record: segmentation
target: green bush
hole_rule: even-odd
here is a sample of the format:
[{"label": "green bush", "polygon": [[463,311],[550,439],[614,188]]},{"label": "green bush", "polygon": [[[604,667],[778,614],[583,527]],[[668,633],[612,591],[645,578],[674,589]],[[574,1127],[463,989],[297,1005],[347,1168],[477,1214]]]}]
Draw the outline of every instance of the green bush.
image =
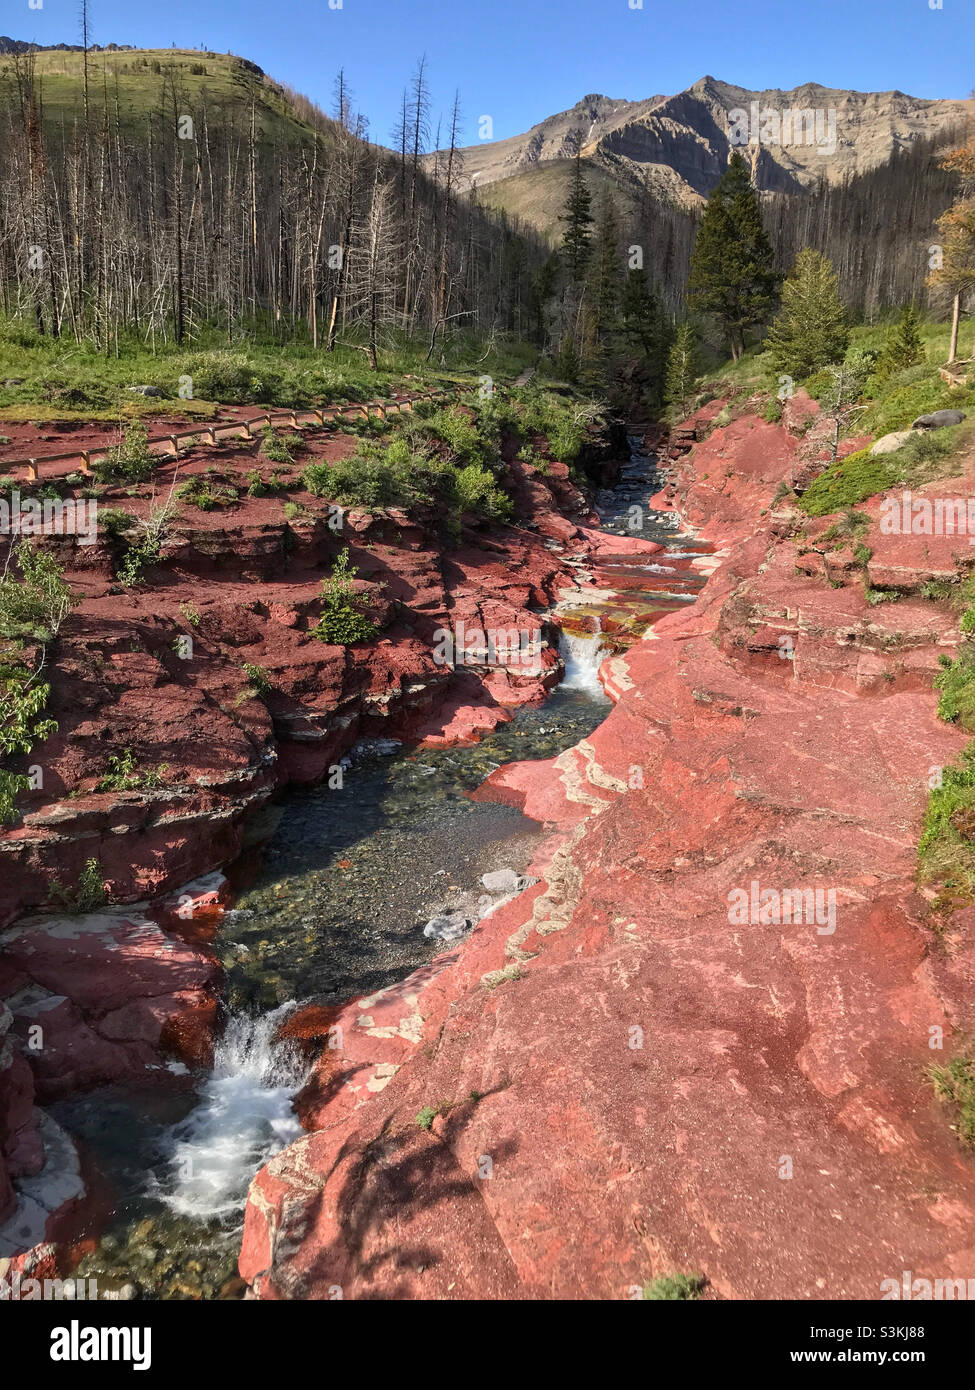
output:
[{"label": "green bush", "polygon": [[496,486],[493,473],[475,464],[471,464],[457,472],[455,491],[456,504],[461,513],[472,512],[491,520],[504,521],[511,519],[513,506],[510,498]]},{"label": "green bush", "polygon": [[828,371],[824,369],[813,374],[802,383],[803,387],[808,395],[814,399],[819,400],[834,384],[834,379]]},{"label": "green bush", "polygon": [[137,483],[149,480],[154,474],[159,460],[149,452],[148,433],[141,420],[133,420],[126,427],[124,439],[110,450],[107,458],[93,465],[93,471],[98,481],[104,483],[118,481]]},{"label": "green bush", "polygon": [[130,587],[142,581],[147,570],[159,561],[161,548],[159,541],[156,537],[146,534],[137,542],[128,546],[122,559],[116,570],[116,579],[126,587]]},{"label": "green bush", "polygon": [[182,366],[182,374],[191,376],[193,396],[198,399],[238,404],[269,403],[277,400],[281,387],[281,376],[274,370],[260,364],[243,352],[217,350],[198,353],[185,359]]},{"label": "green bush", "polygon": [[248,678],[251,685],[257,693],[263,695],[269,693],[273,687],[270,677],[266,669],[260,665],[244,662],[243,669]]},{"label": "green bush", "polygon": [[97,515],[98,523],[110,541],[115,541],[134,524],[134,519],[130,514],[119,508],[99,508]]},{"label": "green bush", "polygon": [[247,483],[247,496],[252,497],[261,497],[273,495],[285,490],[288,484],[277,476],[277,470],[268,478],[264,478],[256,467],[244,476]]},{"label": "green bush", "polygon": [[393,507],[408,507],[420,503],[428,503],[444,491],[445,481],[453,471],[449,466],[411,452],[408,441],[402,436],[396,436],[385,447],[372,441],[360,440],[355,454],[350,458],[327,464],[310,464],[302,473],[303,484],[311,494],[344,504],[372,510]]},{"label": "green bush", "polygon": [[427,429],[432,435],[445,441],[454,455],[463,463],[482,463],[486,461],[490,447],[478,427],[477,421],[471,418],[455,405],[451,408],[438,410],[428,421]]},{"label": "green bush", "polygon": [[51,883],[51,896],[64,909],[72,913],[84,913],[94,911],[107,901],[107,895],[99,862],[96,858],[90,858],[86,862],[73,892],[65,888],[57,879]]},{"label": "green bush", "polygon": [[196,506],[201,510],[209,511],[221,506],[230,504],[239,500],[239,493],[236,488],[223,486],[214,486],[211,479],[205,475],[195,475],[177,489],[175,496],[180,500]]},{"label": "green bush", "polygon": [[18,545],[15,552],[16,567],[20,572],[19,580],[13,567],[0,580],[0,636],[9,638],[32,637],[45,642],[56,637],[71,608],[81,600],[73,596],[63,577],[63,570],[51,553],[35,549],[26,539]]},{"label": "green bush", "polygon": [[323,611],[318,623],[311,630],[314,636],[325,643],[343,646],[369,640],[377,634],[378,628],[364,611],[363,600],[354,590],[352,582],[358,570],[350,565],[348,548],[340,553],[333,566],[332,574],[322,581]]},{"label": "green bush", "polygon": [[304,437],[300,433],[292,432],[280,436],[272,427],[267,426],[263,432],[263,440],[261,452],[269,461],[281,464],[289,464],[294,462],[294,454],[305,448],[306,444]]},{"label": "green bush", "polygon": [[706,1281],[701,1274],[677,1274],[668,1276],[661,1276],[643,1286],[643,1299],[653,1301],[673,1301],[692,1300],[698,1298]]},{"label": "green bush", "polygon": [[[0,762],[16,754],[29,754],[35,745],[57,731],[57,721],[42,716],[50,694],[50,684],[37,681],[37,674],[18,664],[0,660]],[[30,786],[30,777],[0,767],[0,824],[12,823],[16,818],[15,796]]]}]

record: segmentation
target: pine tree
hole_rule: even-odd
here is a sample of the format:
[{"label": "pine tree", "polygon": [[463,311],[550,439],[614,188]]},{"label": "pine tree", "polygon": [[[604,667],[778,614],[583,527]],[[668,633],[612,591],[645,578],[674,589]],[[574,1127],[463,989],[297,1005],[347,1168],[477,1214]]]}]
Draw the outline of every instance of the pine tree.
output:
[{"label": "pine tree", "polygon": [[920,319],[913,305],[907,305],[902,312],[896,328],[890,333],[875,366],[875,374],[882,379],[924,361],[926,356],[920,329]]},{"label": "pine tree", "polygon": [[696,341],[693,329],[690,324],[685,322],[677,330],[673,345],[669,351],[664,396],[666,401],[677,408],[680,414],[684,415],[697,373]]},{"label": "pine tree", "polygon": [[837,277],[829,260],[816,250],[806,249],[800,252],[782,288],[782,307],[764,342],[774,371],[802,380],[829,364],[843,360],[849,345],[846,311],[839,297]]},{"label": "pine tree", "polygon": [[657,406],[662,401],[668,354],[672,337],[672,327],[664,311],[657,290],[650,285],[643,269],[630,269],[624,281],[620,307],[620,334],[630,351],[639,353],[645,363],[648,382],[648,392],[650,403]]},{"label": "pine tree", "polygon": [[546,306],[554,294],[559,273],[558,253],[554,250],[540,267],[530,283],[529,298],[530,307],[534,322],[534,330],[537,343],[543,347],[546,339],[546,327],[545,316]]},{"label": "pine tree", "polygon": [[561,220],[566,224],[562,242],[562,253],[570,282],[574,286],[581,286],[591,258],[591,229],[593,221],[591,210],[591,196],[583,176],[581,157],[581,137],[577,136],[575,157],[569,193]]},{"label": "pine tree", "polygon": [[595,323],[596,337],[601,348],[608,349],[618,328],[623,278],[619,223],[614,198],[607,192],[601,200],[596,235],[596,242],[591,273],[591,293]]},{"label": "pine tree", "polygon": [[688,282],[688,295],[702,310],[715,316],[720,322],[735,361],[744,353],[746,329],[766,321],[775,303],[777,280],[773,267],[773,250],[762,223],[757,196],[745,161],[739,153],[733,153],[728,168],[709,198],[695,241]]}]

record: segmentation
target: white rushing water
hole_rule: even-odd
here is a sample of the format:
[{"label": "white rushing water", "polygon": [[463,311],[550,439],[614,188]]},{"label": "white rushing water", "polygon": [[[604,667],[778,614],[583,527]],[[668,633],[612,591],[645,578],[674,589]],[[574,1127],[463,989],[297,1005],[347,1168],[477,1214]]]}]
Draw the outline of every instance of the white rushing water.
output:
[{"label": "white rushing water", "polygon": [[279,1027],[296,1005],[288,1003],[258,1018],[235,1014],[216,1046],[213,1071],[206,1081],[199,1105],[171,1132],[167,1179],[157,1195],[178,1215],[203,1219],[240,1218],[249,1182],[265,1161],[303,1132],[290,1103],[309,1070],[293,1044],[272,1041]]},{"label": "white rushing water", "polygon": [[561,632],[559,639],[559,651],[565,665],[565,677],[560,688],[582,692],[594,698],[607,700],[598,677],[599,666],[605,655],[602,635],[598,631],[594,634],[584,636]]}]

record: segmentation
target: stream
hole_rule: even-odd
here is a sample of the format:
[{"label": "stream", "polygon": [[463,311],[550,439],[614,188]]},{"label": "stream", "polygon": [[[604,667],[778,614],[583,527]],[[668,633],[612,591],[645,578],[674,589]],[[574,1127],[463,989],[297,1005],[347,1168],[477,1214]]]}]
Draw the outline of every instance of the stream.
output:
[{"label": "stream", "polygon": [[292,793],[264,813],[264,844],[227,870],[237,894],[213,944],[226,970],[226,1024],[216,1045],[213,1071],[196,1078],[194,1089],[176,1094],[155,1088],[109,1087],[50,1106],[53,1116],[79,1140],[108,1184],[109,1217],[76,1274],[98,1279],[99,1290],[123,1290],[125,1297],[235,1299],[243,1294],[236,1267],[247,1187],[263,1162],[302,1133],[291,1104],[308,1068],[294,1044],[274,1040],[281,1023],[300,1003],[340,1004],[401,980],[466,932],[491,902],[481,877],[501,869],[522,876],[546,832],[510,806],[472,801],[469,794],[496,768],[510,761],[551,758],[590,734],[612,708],[597,679],[598,666],[622,633],[624,646],[672,609],[692,601],[705,579],[693,561],[710,548],[675,533],[672,515],[651,512],[646,503],[658,486],[653,462],[635,437],[617,487],[596,495],[602,528],[626,535],[634,506],[643,508],[641,537],[667,545],[667,555],[621,554],[599,563],[599,588],[589,582],[590,566],[581,567],[579,598],[564,594],[557,613],[566,626],[560,643],[566,676],[542,707],[526,707],[476,745],[424,751],[389,740],[364,741],[351,750],[339,789],[321,786]]}]

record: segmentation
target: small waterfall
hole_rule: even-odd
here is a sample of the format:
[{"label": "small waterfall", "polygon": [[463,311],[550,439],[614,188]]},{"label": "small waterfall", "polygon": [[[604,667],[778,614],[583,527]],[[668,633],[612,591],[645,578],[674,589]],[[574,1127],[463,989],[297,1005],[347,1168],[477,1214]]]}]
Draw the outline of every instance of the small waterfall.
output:
[{"label": "small waterfall", "polygon": [[177,1215],[202,1219],[241,1218],[244,1199],[251,1179],[264,1162],[303,1132],[290,1104],[308,1070],[296,1046],[289,1042],[273,1042],[279,1026],[296,1005],[288,1003],[260,1017],[233,1015],[216,1047],[213,1070],[205,1084],[199,1105],[171,1131],[166,1180],[156,1194]]},{"label": "small waterfall", "polygon": [[578,635],[561,632],[559,639],[559,651],[565,666],[565,676],[560,688],[579,692],[601,700],[607,699],[598,677],[598,669],[604,655],[604,643],[597,621],[597,631],[590,635]]}]

